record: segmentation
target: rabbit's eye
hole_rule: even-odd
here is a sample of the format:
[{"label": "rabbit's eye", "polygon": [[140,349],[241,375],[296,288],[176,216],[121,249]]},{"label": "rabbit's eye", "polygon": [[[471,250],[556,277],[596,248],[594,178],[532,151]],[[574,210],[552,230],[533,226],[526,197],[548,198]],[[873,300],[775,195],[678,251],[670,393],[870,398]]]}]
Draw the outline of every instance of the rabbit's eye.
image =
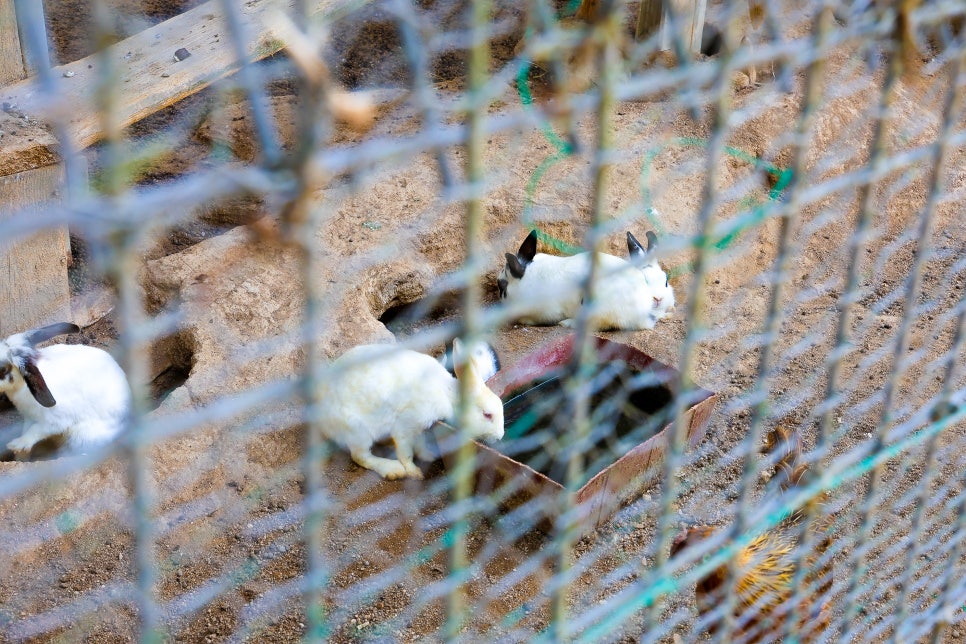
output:
[{"label": "rabbit's eye", "polygon": [[11,370],[11,365],[7,364],[5,365],[0,365],[0,379],[6,379],[9,374]]},{"label": "rabbit's eye", "polygon": [[487,412],[483,412],[484,418],[490,421],[492,421],[494,417],[493,413]]}]

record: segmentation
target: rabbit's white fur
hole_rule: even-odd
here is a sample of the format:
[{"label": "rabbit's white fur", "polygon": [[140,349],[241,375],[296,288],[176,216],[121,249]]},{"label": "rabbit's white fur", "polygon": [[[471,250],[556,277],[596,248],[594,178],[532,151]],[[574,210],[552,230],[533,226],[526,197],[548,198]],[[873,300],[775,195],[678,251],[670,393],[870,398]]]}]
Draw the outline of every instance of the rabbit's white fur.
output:
[{"label": "rabbit's white fur", "polygon": [[[658,321],[668,315],[675,305],[673,289],[654,255],[645,252],[629,232],[628,241],[632,262],[604,253],[598,253],[598,277],[595,283],[594,300],[589,320],[592,327],[601,330],[615,329],[626,330],[653,329]],[[582,285],[590,269],[590,252],[564,257],[535,253],[536,234],[532,233],[518,251],[516,266],[524,271],[511,269],[512,255],[507,254],[507,263],[498,278],[502,297],[512,305],[526,303],[530,304],[519,318],[520,323],[536,325],[557,324],[571,327],[581,305]],[[648,234],[649,246],[653,244],[654,235]],[[525,250],[529,243],[530,252]]]},{"label": "rabbit's white fur", "polygon": [[[349,451],[353,460],[361,466],[375,471],[387,479],[422,478],[422,472],[413,462],[414,453],[424,460],[432,460],[433,456],[426,443],[426,430],[438,420],[456,421],[460,384],[435,358],[415,351],[398,349],[385,345],[362,345],[351,349],[333,362],[329,373],[321,382],[319,424],[324,435]],[[472,437],[490,440],[503,438],[503,402],[482,382],[474,357],[464,358],[460,342],[454,341],[458,377],[469,381],[469,414],[467,432]],[[395,446],[397,460],[374,456],[371,451],[373,443],[391,437]]]},{"label": "rabbit's white fur", "polygon": [[[479,340],[473,343],[470,353],[478,370],[478,374],[484,382],[487,381],[497,373],[500,369],[500,363],[498,355],[492,345],[483,340]],[[442,355],[438,357],[438,361],[445,367],[450,374],[455,374],[453,352],[450,347]]]},{"label": "rabbit's white fur", "polygon": [[[28,458],[35,444],[49,437],[61,436],[65,450],[76,452],[111,441],[123,430],[130,407],[131,393],[124,371],[108,353],[98,348],[82,345],[53,345],[35,350],[23,334],[15,334],[0,343],[0,392],[4,393],[24,418],[22,435],[6,444],[18,459]],[[51,406],[42,405],[28,386],[21,370],[25,354],[42,376],[42,382],[55,403]]]}]

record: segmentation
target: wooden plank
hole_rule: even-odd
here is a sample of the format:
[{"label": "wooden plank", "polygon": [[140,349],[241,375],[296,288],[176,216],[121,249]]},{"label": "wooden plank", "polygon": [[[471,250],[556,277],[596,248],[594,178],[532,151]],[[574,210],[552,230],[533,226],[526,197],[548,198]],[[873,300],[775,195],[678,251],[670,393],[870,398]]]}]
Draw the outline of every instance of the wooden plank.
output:
[{"label": "wooden plank", "polygon": [[14,0],[0,0],[0,85],[5,85],[26,78],[26,73],[14,8]]},{"label": "wooden plank", "polygon": [[[235,53],[220,0],[213,0],[143,31],[108,48],[107,52],[114,67],[119,95],[115,105],[118,124],[125,127],[204,88],[238,69]],[[84,148],[104,137],[95,97],[102,66],[101,54],[94,55],[54,68],[54,75],[58,82],[58,102],[62,115],[68,119],[68,130],[75,147]],[[270,16],[279,10],[290,13],[297,0],[249,0],[239,4],[244,32],[247,36],[246,51],[251,60],[259,60],[280,51],[284,44],[268,26]],[[0,89],[0,102],[13,104],[20,110],[35,118],[49,118],[51,114],[43,103],[41,92],[34,82],[28,80]],[[349,4],[349,0],[314,0],[310,5],[310,14],[332,15],[337,10]],[[186,49],[190,56],[179,61],[175,59],[175,52]]]},{"label": "wooden plank", "polygon": [[[44,125],[26,117],[14,108],[8,106],[7,111],[0,110],[0,177],[54,164],[59,161],[59,143],[49,132]],[[0,206],[8,206],[1,201]]]},{"label": "wooden plank", "polygon": [[[66,228],[41,231],[31,237],[11,242],[5,241],[0,234],[0,337],[45,323],[70,320],[70,297],[67,273],[69,242]],[[51,165],[0,178],[0,223],[18,208],[57,199],[63,176],[63,166]]]}]

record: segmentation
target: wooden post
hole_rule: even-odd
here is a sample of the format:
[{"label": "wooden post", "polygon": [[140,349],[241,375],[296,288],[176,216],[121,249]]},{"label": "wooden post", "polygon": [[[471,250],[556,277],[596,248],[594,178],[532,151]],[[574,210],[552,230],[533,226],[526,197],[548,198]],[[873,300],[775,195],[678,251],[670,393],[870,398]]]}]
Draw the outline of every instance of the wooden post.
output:
[{"label": "wooden post", "polygon": [[21,47],[14,8],[12,0],[0,0],[0,86],[22,80],[26,77],[24,58]]},{"label": "wooden post", "polygon": [[[41,231],[11,244],[0,239],[0,337],[48,322],[70,320],[70,299],[67,273],[69,242],[66,227]],[[0,226],[7,216],[10,210],[54,200],[63,177],[62,165],[52,165],[10,175],[0,178]]]},{"label": "wooden post", "polygon": [[[70,296],[67,271],[69,254],[69,240],[66,226],[42,231],[27,238],[8,240],[0,233],[0,337],[45,323],[70,320]],[[0,226],[16,210],[56,199],[63,177],[63,167],[58,161],[56,141],[43,127],[17,112],[15,104],[0,114]],[[26,71],[12,0],[0,0],[0,84],[6,85],[25,79]]]},{"label": "wooden post", "polygon": [[700,52],[703,29],[706,13],[707,0],[642,0],[640,5],[636,35],[637,40],[642,40],[650,36],[660,27],[660,35],[659,50],[666,51],[672,49],[672,35],[669,22],[663,12],[663,2],[669,1],[674,12],[675,26],[686,50],[693,54]]},{"label": "wooden post", "polygon": [[639,11],[636,32],[636,39],[639,41],[645,40],[656,32],[660,28],[663,12],[662,4],[663,0],[641,0],[639,7]]}]

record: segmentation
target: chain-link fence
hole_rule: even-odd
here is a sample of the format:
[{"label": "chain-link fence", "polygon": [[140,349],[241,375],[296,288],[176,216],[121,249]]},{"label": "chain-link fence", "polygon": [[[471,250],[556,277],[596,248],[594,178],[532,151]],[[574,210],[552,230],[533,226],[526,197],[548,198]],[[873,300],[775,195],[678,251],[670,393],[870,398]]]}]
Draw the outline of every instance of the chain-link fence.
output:
[{"label": "chain-link fence", "polygon": [[[0,236],[7,244],[64,224],[70,230],[72,317],[84,327],[65,341],[109,348],[135,391],[124,433],[103,445],[10,451],[0,467],[0,639],[14,641],[552,640],[557,641],[966,641],[963,329],[966,285],[964,13],[962,2],[619,2],[375,1],[79,3],[14,3],[33,77],[3,90],[4,111],[24,127],[48,122],[66,172],[58,203],[5,208]],[[411,352],[440,356],[457,336],[472,350],[486,340],[499,358],[499,370],[483,385],[489,353],[481,349],[455,380]],[[3,443],[20,435],[21,413],[0,410]],[[64,378],[107,390],[107,376],[78,369]],[[503,437],[484,445],[468,439],[485,433],[480,414],[501,426]],[[424,431],[422,409],[441,422]],[[0,353],[0,376],[17,370]]]}]

